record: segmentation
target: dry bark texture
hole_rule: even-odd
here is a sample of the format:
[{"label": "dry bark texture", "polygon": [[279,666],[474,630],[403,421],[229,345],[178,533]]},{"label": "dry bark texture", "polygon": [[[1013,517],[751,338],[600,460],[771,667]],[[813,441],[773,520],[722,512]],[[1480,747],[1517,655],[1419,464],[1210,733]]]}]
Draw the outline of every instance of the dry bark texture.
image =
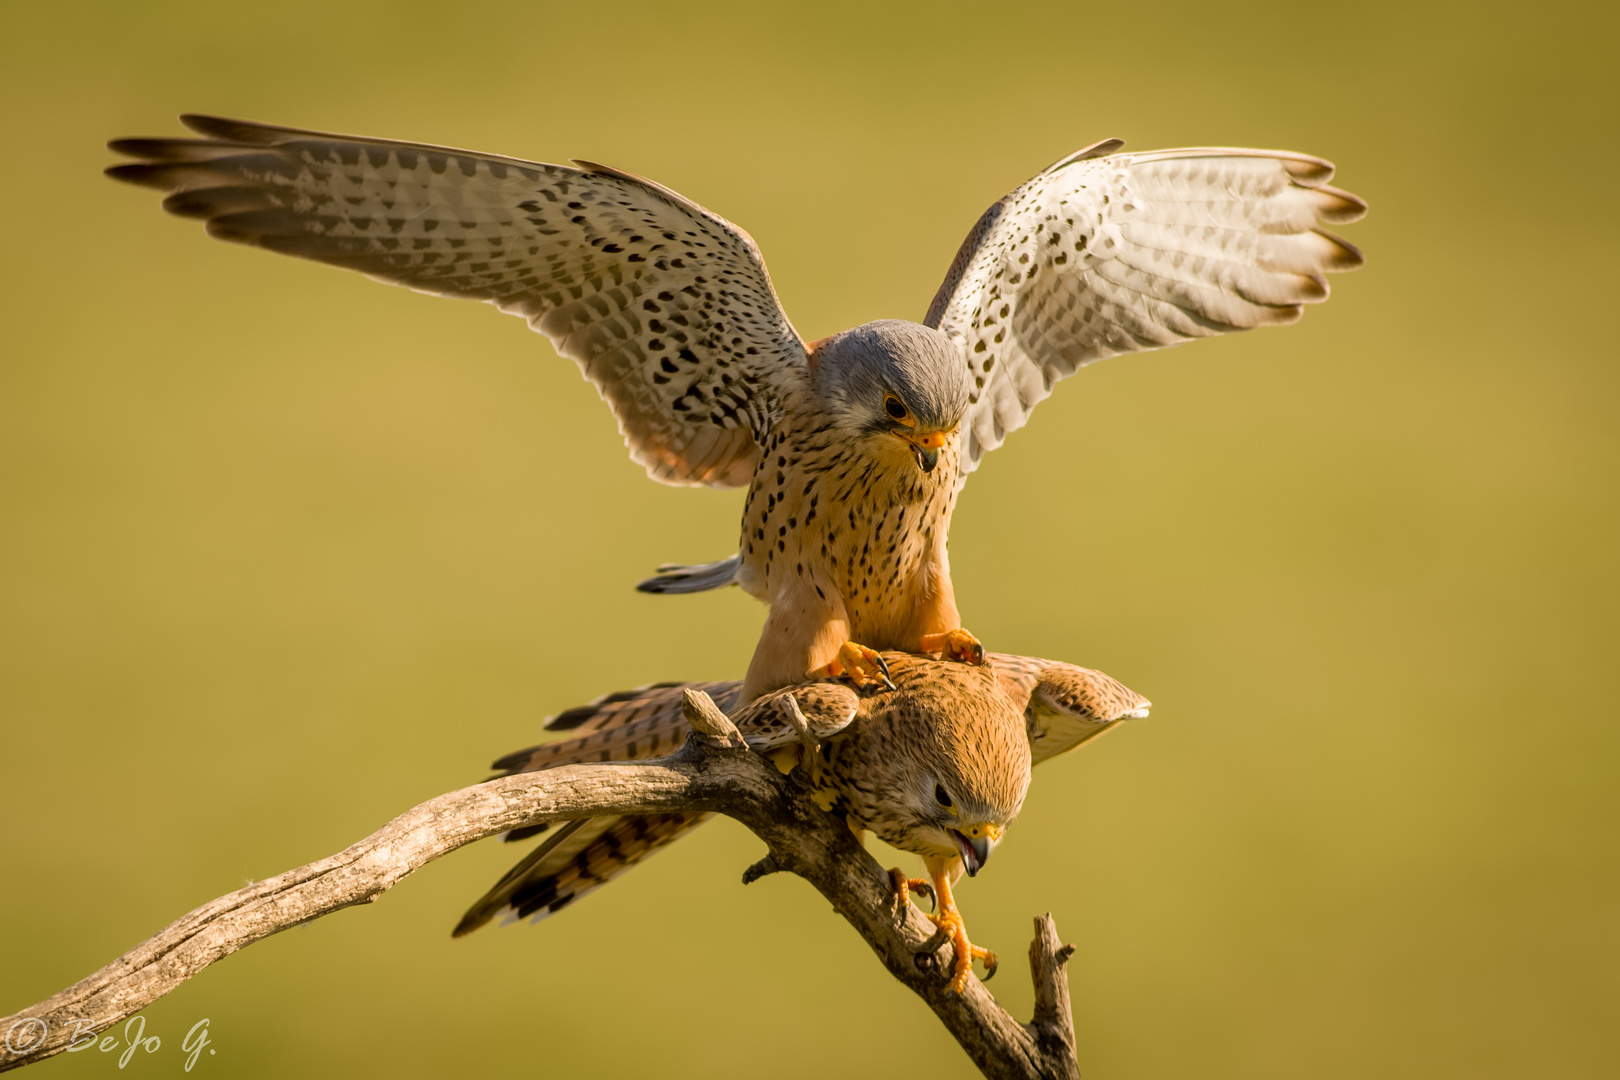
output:
[{"label": "dry bark texture", "polygon": [[670,811],[713,811],[736,818],[764,841],[769,853],[745,873],[744,882],[778,871],[792,872],[812,884],[865,940],[891,973],[926,1002],[982,1072],[992,1078],[1078,1077],[1065,964],[1073,948],[1060,945],[1050,915],[1039,916],[1030,956],[1036,1003],[1034,1018],[1025,1026],[1004,1011],[976,977],[959,996],[947,991],[952,947],[913,906],[898,912],[889,877],[840,822],[813,805],[795,773],[784,778],[763,758],[747,750],[733,724],[705,694],[688,692],[685,713],[695,732],[679,753],[649,762],[584,764],[510,776],[439,796],[410,810],[343,852],[225,895],[189,913],[103,968],[39,1004],[0,1019],[0,1072],[34,1063],[65,1050],[72,1038],[118,1025],[211,964],[258,940],[348,906],[371,902],[414,870],[466,844],[522,826],[606,814]]}]

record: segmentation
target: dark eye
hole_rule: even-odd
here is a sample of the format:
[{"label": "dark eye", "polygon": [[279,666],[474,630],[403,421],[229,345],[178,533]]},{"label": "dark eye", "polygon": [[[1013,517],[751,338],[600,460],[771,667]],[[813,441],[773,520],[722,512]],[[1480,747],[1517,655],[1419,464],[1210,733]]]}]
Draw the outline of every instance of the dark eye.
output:
[{"label": "dark eye", "polygon": [[936,789],[934,794],[937,802],[944,808],[950,808],[952,805],[952,801],[942,784],[936,784]]},{"label": "dark eye", "polygon": [[897,420],[903,420],[909,415],[906,406],[897,398],[891,395],[886,398],[884,404],[885,409],[890,416]]}]

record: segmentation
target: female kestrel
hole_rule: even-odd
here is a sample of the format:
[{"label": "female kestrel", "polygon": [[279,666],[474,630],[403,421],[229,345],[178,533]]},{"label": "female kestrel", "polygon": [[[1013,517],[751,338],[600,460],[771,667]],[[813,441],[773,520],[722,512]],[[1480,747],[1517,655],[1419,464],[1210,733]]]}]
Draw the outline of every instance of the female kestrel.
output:
[{"label": "female kestrel", "polygon": [[882,320],[806,345],[781,308],[758,249],[745,231],[658,184],[589,161],[563,167],[425,145],[335,135],[192,115],[181,119],[204,139],[120,139],[111,148],[141,160],[108,169],[111,176],[168,191],[167,210],[206,221],[211,235],[335,265],[425,292],[479,299],[524,318],[578,365],[615,412],[632,457],[665,484],[749,487],[738,553],[706,566],[669,568],[645,590],[682,593],[736,583],[771,607],[742,691],[744,700],[803,679],[808,672],[847,673],[860,685],[885,679],[876,649],[933,652],[977,663],[983,650],[960,625],[945,544],[960,483],[1063,377],[1103,357],[1300,318],[1304,306],[1328,297],[1324,273],[1357,267],[1361,254],[1320,226],[1360,218],[1364,202],[1327,185],[1334,168],[1325,160],[1288,152],[1214,148],[1120,154],[1121,140],[1102,141],[1056,163],[990,207],[967,237],[922,324]]},{"label": "female kestrel", "polygon": [[[816,800],[846,820],[859,837],[869,830],[887,843],[922,857],[930,877],[920,880],[890,871],[902,904],[916,888],[936,897],[933,919],[955,942],[954,986],[960,992],[975,958],[994,970],[995,955],[971,945],[950,888],[963,874],[976,875],[1022,806],[1032,766],[1074,748],[1127,718],[1147,716],[1149,702],[1102,673],[1058,662],[991,653],[980,668],[894,652],[884,657],[896,689],[864,697],[837,683],[818,682],[777,690],[740,707],[742,682],[664,684],[613,694],[549,720],[547,730],[573,730],[577,737],[520,750],[494,763],[504,776],[567,764],[652,758],[676,751],[690,731],[681,709],[685,689],[703,690],[731,716],[752,749],[771,756],[785,773],[802,764]],[[570,904],[702,823],[709,814],[661,813],[603,817],[565,822],[469,909],[453,934],[468,934],[500,913],[539,920]],[[550,828],[544,825],[509,832],[508,841],[526,839]]]}]

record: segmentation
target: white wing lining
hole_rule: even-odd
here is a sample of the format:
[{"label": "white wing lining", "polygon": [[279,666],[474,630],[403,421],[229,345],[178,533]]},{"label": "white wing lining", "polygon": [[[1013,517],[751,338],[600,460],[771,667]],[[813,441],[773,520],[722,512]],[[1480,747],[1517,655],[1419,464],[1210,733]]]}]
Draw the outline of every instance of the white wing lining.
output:
[{"label": "white wing lining", "polygon": [[1334,167],[1326,160],[1292,152],[1222,148],[1195,148],[1119,155],[1119,140],[1105,140],[1058,162],[999,201],[981,217],[960,250],[925,320],[958,340],[976,384],[966,419],[962,478],[1026,419],[1057,382],[1095,360],[1239,330],[1298,321],[1306,304],[1322,302],[1329,294],[1325,274],[1353,269],[1363,261],[1357,248],[1320,227],[1357,220],[1366,212],[1362,199],[1327,185]]}]

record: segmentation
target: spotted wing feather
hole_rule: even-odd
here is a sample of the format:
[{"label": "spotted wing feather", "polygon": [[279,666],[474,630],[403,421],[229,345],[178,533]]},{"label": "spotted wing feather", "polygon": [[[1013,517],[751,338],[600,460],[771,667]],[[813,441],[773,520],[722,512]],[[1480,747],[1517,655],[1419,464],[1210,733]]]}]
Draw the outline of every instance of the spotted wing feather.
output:
[{"label": "spotted wing feather", "polygon": [[789,718],[787,698],[791,696],[797,704],[811,738],[818,741],[834,738],[857,718],[862,700],[857,692],[842,683],[820,682],[788,688],[760,696],[731,717],[750,748],[763,753],[799,744],[801,737]]},{"label": "spotted wing feather", "polygon": [[1358,249],[1321,227],[1356,220],[1366,211],[1362,199],[1326,185],[1334,166],[1319,158],[1278,151],[1205,148],[1122,154],[1120,140],[1110,140],[1058,162],[990,207],[966,240],[924,320],[959,341],[975,383],[967,416],[961,474],[963,478],[1049,395],[1055,383],[1095,360],[1254,327],[1295,322],[1307,304],[1327,299],[1326,273],[1353,269],[1363,261]]},{"label": "spotted wing feather", "polygon": [[990,653],[985,660],[1015,702],[1025,702],[1025,718],[1033,765],[1067,752],[1127,719],[1147,717],[1151,702],[1104,673],[1061,662],[1010,654]]},{"label": "spotted wing feather", "polygon": [[624,172],[586,162],[558,166],[428,145],[352,137],[208,117],[182,117],[204,139],[134,139],[114,141],[111,148],[140,160],[107,170],[112,177],[169,191],[164,207],[177,214],[203,219],[214,236],[359,271],[373,278],[433,294],[482,300],[526,320],[576,363],[613,409],[632,456],[655,480],[678,485],[741,486],[748,482],[786,387],[806,362],[804,347],[777,300],[761,255],[748,233],[666,188]]}]

